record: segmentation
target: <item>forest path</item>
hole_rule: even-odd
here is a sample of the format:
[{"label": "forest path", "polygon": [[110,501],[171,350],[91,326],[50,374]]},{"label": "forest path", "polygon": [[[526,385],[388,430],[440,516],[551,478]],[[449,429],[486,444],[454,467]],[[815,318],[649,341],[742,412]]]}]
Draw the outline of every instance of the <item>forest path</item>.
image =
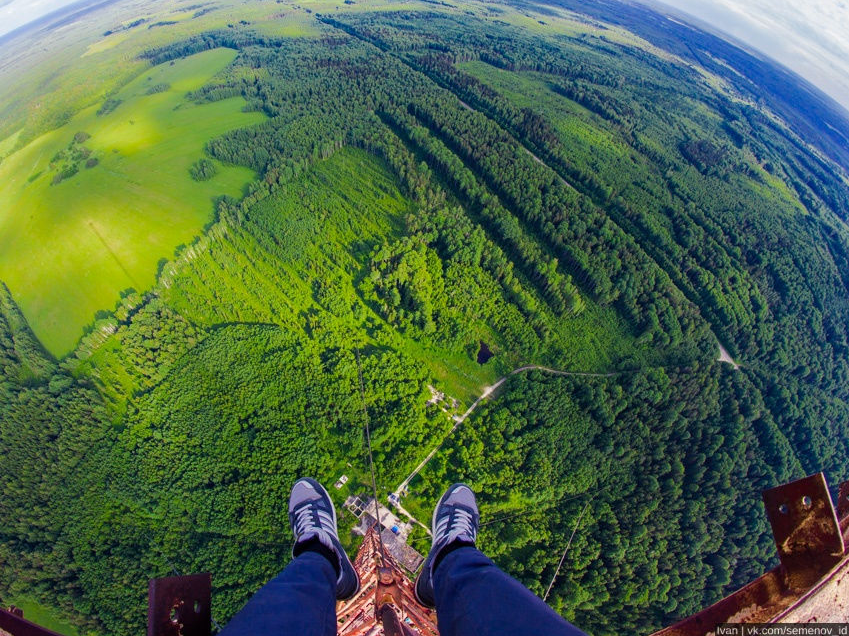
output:
[{"label": "forest path", "polygon": [[[591,373],[559,370],[539,365],[524,365],[513,370],[499,379],[493,384],[484,388],[482,393],[463,414],[453,416],[454,425],[440,443],[436,445],[401,484],[388,497],[390,503],[401,513],[417,524],[427,528],[424,524],[411,515],[408,511],[401,506],[401,497],[405,495],[410,482],[431,460],[445,443],[484,400],[490,396],[505,382],[511,377],[517,374],[535,370],[561,376],[584,377],[614,377],[627,372]],[[731,364],[736,371],[739,367],[721,343],[717,342],[719,349],[718,361]]]},{"label": "forest path", "polygon": [[734,359],[730,356],[729,352],[725,349],[721,343],[717,346],[719,346],[719,357],[716,359],[720,362],[727,363],[731,365],[736,370],[740,369],[740,365],[734,361]]},{"label": "forest path", "polygon": [[439,444],[434,447],[424,459],[398,487],[389,496],[389,502],[401,513],[417,524],[427,527],[415,518],[401,506],[401,497],[405,494],[410,481],[424,468],[444,444],[484,400],[491,395],[505,382],[511,377],[520,373],[536,370],[556,375],[582,377],[615,377],[623,372],[600,373],[578,372],[559,370],[539,365],[526,365],[515,369],[499,379],[493,384],[484,388],[482,393],[463,414],[453,416],[455,424]]}]

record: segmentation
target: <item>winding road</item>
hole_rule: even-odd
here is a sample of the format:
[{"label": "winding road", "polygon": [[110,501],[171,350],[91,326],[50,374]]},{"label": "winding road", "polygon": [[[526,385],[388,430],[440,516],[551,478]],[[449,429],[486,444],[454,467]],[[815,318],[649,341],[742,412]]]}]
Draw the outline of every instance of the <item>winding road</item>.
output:
[{"label": "winding road", "polygon": [[[463,414],[453,416],[454,425],[439,444],[433,448],[404,481],[388,497],[390,504],[413,522],[425,528],[430,533],[428,527],[410,514],[401,504],[401,499],[406,493],[410,482],[430,461],[444,444],[483,401],[490,396],[506,381],[511,377],[521,373],[535,370],[562,376],[585,377],[614,377],[624,372],[597,373],[564,371],[538,365],[526,365],[515,369],[489,386],[485,387],[482,393]],[[737,370],[739,366],[728,353],[720,343],[718,361],[730,364]]]},{"label": "winding road", "polygon": [[485,387],[482,393],[462,415],[453,416],[454,425],[440,443],[432,449],[424,459],[400,485],[388,497],[389,501],[399,512],[430,532],[426,525],[419,521],[401,506],[401,498],[406,492],[410,482],[427,464],[444,444],[467,418],[471,415],[481,402],[491,395],[510,377],[524,372],[536,370],[563,376],[594,377],[611,377],[621,374],[616,372],[608,373],[595,373],[563,371],[538,365],[527,365],[515,369],[489,386]]}]

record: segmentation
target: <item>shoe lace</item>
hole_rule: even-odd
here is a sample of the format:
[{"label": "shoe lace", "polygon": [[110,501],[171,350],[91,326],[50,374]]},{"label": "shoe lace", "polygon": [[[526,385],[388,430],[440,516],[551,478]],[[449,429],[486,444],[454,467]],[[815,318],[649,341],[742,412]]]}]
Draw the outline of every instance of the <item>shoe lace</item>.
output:
[{"label": "shoe lace", "polygon": [[476,538],[476,530],[471,512],[463,508],[454,508],[450,534],[454,538],[463,535],[470,537],[473,542]]},{"label": "shoe lace", "polygon": [[320,524],[316,507],[312,504],[308,503],[295,510],[295,533],[300,537],[313,533],[318,533],[323,530]]}]

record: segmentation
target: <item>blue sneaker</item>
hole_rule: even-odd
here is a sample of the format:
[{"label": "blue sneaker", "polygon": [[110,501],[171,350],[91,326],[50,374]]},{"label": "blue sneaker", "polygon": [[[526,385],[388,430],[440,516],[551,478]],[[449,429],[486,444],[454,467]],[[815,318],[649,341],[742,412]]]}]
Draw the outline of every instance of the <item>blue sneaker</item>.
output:
[{"label": "blue sneaker", "polygon": [[415,595],[418,602],[427,607],[435,608],[435,600],[433,584],[433,575],[434,565],[445,548],[451,544],[459,541],[464,544],[475,545],[480,518],[474,493],[467,485],[459,483],[453,485],[444,493],[434,511],[432,519],[432,529],[433,539],[431,549],[415,582]]},{"label": "blue sneaker", "polygon": [[346,600],[354,596],[361,589],[358,575],[338,538],[336,510],[326,490],[318,481],[308,478],[301,478],[293,485],[290,496],[288,513],[290,523],[295,535],[295,544],[293,548],[293,556],[300,552],[297,547],[310,540],[317,540],[322,548],[320,552],[326,556],[334,555],[338,562],[336,588],[336,599]]}]

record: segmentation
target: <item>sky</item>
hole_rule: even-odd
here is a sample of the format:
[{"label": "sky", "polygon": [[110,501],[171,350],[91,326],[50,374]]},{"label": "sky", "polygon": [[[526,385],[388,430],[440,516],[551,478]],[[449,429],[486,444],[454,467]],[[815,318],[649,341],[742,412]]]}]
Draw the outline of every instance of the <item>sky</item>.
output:
[{"label": "sky", "polygon": [[[698,18],[782,63],[810,81],[849,110],[849,0],[660,0],[666,4]],[[0,35],[8,32],[59,8],[72,4],[76,0],[0,0]]]},{"label": "sky", "polygon": [[0,0],[0,36],[53,11],[71,4],[78,0]]},{"label": "sky", "polygon": [[849,110],[849,0],[659,0],[666,4],[698,18],[785,65],[818,87]]}]

